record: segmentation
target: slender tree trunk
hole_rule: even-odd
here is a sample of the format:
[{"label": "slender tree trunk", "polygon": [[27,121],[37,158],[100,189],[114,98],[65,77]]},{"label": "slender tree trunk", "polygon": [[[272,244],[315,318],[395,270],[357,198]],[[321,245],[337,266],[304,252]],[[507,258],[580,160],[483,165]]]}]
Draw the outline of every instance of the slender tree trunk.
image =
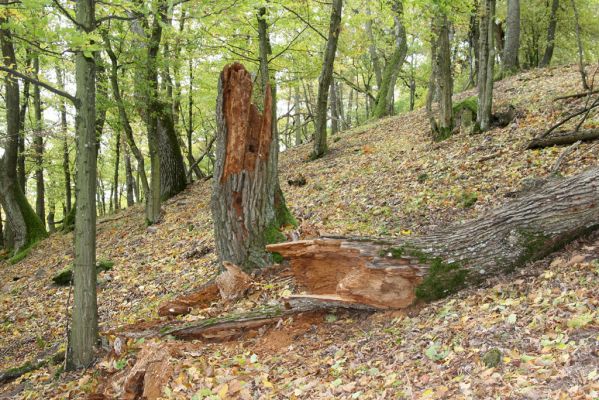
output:
[{"label": "slender tree trunk", "polygon": [[329,104],[331,116],[331,132],[333,135],[339,132],[339,117],[338,113],[337,94],[334,78],[330,87],[330,97]]},{"label": "slender tree trunk", "polygon": [[2,208],[0,204],[0,249],[5,249],[4,234],[2,215]]},{"label": "slender tree trunk", "polygon": [[571,6],[572,6],[575,18],[576,31],[576,35],[578,54],[578,62],[579,72],[581,76],[581,82],[584,90],[589,92],[590,88],[588,83],[584,63],[584,55],[581,37],[581,31],[580,27],[578,10],[576,4],[576,0],[571,0]]},{"label": "slender tree trunk", "polygon": [[377,95],[376,102],[374,109],[374,117],[379,118],[392,114],[393,106],[393,97],[396,83],[399,72],[405,60],[407,52],[407,42],[406,31],[403,22],[403,2],[400,0],[393,0],[392,7],[394,13],[395,27],[395,40],[396,44],[394,52],[390,60],[386,64],[379,90]]},{"label": "slender tree trunk", "polygon": [[327,113],[328,109],[327,104],[330,84],[331,84],[337,45],[340,32],[343,0],[333,0],[329,31],[321,73],[319,79],[319,84],[317,104],[317,110],[314,138],[314,147],[311,156],[312,159],[320,158],[328,152],[327,137]]},{"label": "slender tree trunk", "polygon": [[190,166],[194,165],[193,170],[198,180],[203,177],[203,174],[193,155],[193,133],[194,129],[193,106],[193,83],[194,79],[193,70],[193,60],[190,56],[188,70],[189,68],[189,77],[188,100],[188,123],[186,129],[187,148],[187,152],[188,162]]},{"label": "slender tree trunk", "polygon": [[[29,104],[30,88],[30,81],[24,81],[23,86],[23,96],[20,110],[19,121],[18,151],[17,166],[17,176],[20,187],[23,193],[26,194],[26,181],[25,158],[25,121],[27,113],[27,109]],[[26,53],[26,67],[29,71],[31,61],[31,57],[28,50]]]},{"label": "slender tree trunk", "polygon": [[345,116],[346,114],[346,123],[347,129],[351,129],[353,121],[352,120],[353,102],[354,94],[355,90],[354,89],[350,87],[349,91],[347,109]]},{"label": "slender tree trunk", "polygon": [[493,84],[494,60],[495,58],[493,41],[494,37],[493,33],[493,29],[495,10],[495,0],[485,0],[484,6],[481,10],[480,29],[480,46],[479,55],[480,63],[478,85],[478,101],[477,124],[481,131],[485,131],[489,129],[490,125],[492,110]]},{"label": "slender tree trunk", "polygon": [[[435,97],[436,87],[436,82],[438,71],[437,55],[438,49],[438,35],[434,34],[431,40],[431,53],[430,57],[431,61],[431,70],[427,86],[427,94],[425,106],[425,110],[430,124],[431,132],[434,136],[438,131],[438,124],[432,108]],[[431,31],[435,32],[435,22],[434,19],[431,23]]]},{"label": "slender tree trunk", "polygon": [[47,220],[48,230],[50,234],[54,233],[56,231],[55,224],[55,205],[52,201],[49,205],[49,211],[47,216]]},{"label": "slender tree trunk", "polygon": [[115,152],[114,181],[114,191],[113,196],[114,210],[117,211],[120,209],[119,184],[119,180],[120,148],[121,140],[120,135],[120,131],[117,131],[116,134]]},{"label": "slender tree trunk", "polygon": [[[36,213],[41,221],[45,222],[46,218],[45,211],[45,194],[44,177],[43,160],[44,146],[42,112],[41,97],[39,85],[34,85],[33,96],[34,116],[35,124],[33,145],[35,154],[35,158],[36,194]],[[33,63],[35,78],[39,81],[39,58],[36,54],[33,59]]]},{"label": "slender tree trunk", "polygon": [[519,68],[519,62],[518,57],[520,45],[520,0],[507,0],[507,7],[506,30],[505,45],[503,55],[503,70],[507,73],[511,73]]},{"label": "slender tree trunk", "polygon": [[[71,179],[69,154],[68,131],[66,107],[64,99],[61,99],[60,107],[61,123],[61,130],[63,137],[63,158],[62,163],[65,188],[65,216],[71,212],[72,204]],[[56,70],[57,81],[59,89],[64,90],[64,86],[63,71],[58,68]]]},{"label": "slender tree trunk", "polygon": [[301,107],[301,100],[300,96],[299,87],[296,85],[294,88],[294,95],[293,99],[294,103],[294,109],[295,113],[294,118],[295,145],[298,146],[302,144],[302,130]]},{"label": "slender tree trunk", "polygon": [[555,43],[555,37],[557,26],[557,13],[559,9],[559,0],[552,0],[550,16],[547,32],[546,43],[546,47],[544,55],[540,63],[539,67],[546,67],[550,64],[553,54]]},{"label": "slender tree trunk", "polygon": [[367,5],[366,10],[367,19],[365,26],[369,41],[369,52],[375,75],[378,90],[380,90],[383,78],[382,70],[378,53],[375,39],[372,26],[372,14],[371,10]]},{"label": "slender tree trunk", "polygon": [[126,191],[127,207],[132,207],[135,203],[135,195],[134,197],[135,184],[134,180],[129,152],[127,147],[125,145],[124,150],[125,171],[126,175]]},{"label": "slender tree trunk", "polygon": [[[136,144],[132,128],[130,124],[128,115],[123,101],[118,78],[118,60],[111,46],[108,36],[104,35],[104,42],[106,46],[106,51],[111,61],[111,66],[110,79],[112,90],[112,94],[117,106],[121,126],[125,134],[126,140],[136,160],[138,169],[138,177],[147,202],[150,190],[145,170],[145,166],[144,157],[140,150]],[[146,204],[146,213],[148,213],[147,208],[149,204]],[[136,197],[139,201],[140,197],[138,194]]]},{"label": "slender tree trunk", "polygon": [[[95,56],[87,57],[83,51],[76,51],[77,115],[76,119],[77,141],[76,204],[75,232],[74,287],[73,320],[66,365],[70,368],[84,368],[90,366],[94,359],[95,347],[97,343],[98,324],[96,288],[96,190],[97,164],[96,96],[96,69]],[[80,30],[92,31],[95,27],[95,7],[94,0],[76,0],[76,18]]]}]

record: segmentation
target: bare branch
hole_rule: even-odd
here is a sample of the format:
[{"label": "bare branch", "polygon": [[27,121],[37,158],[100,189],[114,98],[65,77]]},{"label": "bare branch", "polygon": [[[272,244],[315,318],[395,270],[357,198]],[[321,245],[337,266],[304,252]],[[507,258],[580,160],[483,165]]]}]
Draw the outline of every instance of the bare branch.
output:
[{"label": "bare branch", "polygon": [[43,82],[10,68],[0,65],[0,70],[8,73],[16,77],[24,80],[44,88],[53,93],[69,100],[76,106],[78,105],[78,101],[76,97],[62,90],[56,88],[48,84]]}]

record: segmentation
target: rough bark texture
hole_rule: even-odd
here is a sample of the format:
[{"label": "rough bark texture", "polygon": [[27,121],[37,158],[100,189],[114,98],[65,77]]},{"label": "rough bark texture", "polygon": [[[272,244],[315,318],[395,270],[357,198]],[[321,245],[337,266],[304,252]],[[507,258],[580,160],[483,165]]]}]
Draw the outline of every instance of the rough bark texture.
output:
[{"label": "rough bark texture", "polygon": [[579,72],[581,76],[581,82],[582,86],[585,91],[590,91],[591,89],[588,82],[584,64],[584,54],[582,42],[581,37],[581,31],[580,26],[578,9],[575,0],[571,0],[570,2],[574,13],[576,30],[576,35],[578,55],[578,64]]},{"label": "rough bark texture", "polygon": [[[35,156],[36,203],[36,213],[42,223],[46,219],[45,210],[45,194],[44,175],[43,162],[44,144],[42,120],[42,110],[40,89],[39,85],[34,85],[33,96],[33,102],[35,126],[34,131],[33,145]],[[33,65],[35,74],[35,78],[39,80],[39,57],[35,56],[33,60]]]},{"label": "rough bark texture", "polygon": [[540,188],[489,212],[478,219],[453,225],[426,236],[407,240],[362,238],[356,239],[338,238],[291,242],[267,246],[270,251],[274,251],[290,259],[293,272],[300,286],[311,294],[331,296],[380,308],[401,308],[412,304],[417,298],[432,300],[456,291],[469,284],[475,284],[488,276],[507,273],[531,260],[542,257],[576,237],[597,227],[599,223],[599,168],[593,168],[575,176],[559,180],[551,180]]},{"label": "rough bark texture", "polygon": [[332,7],[329,30],[329,34],[327,42],[319,81],[314,139],[314,145],[312,154],[312,158],[318,158],[323,156],[328,151],[327,138],[327,114],[328,109],[327,105],[329,93],[329,88],[332,81],[332,76],[337,45],[341,27],[342,8],[343,0],[333,0]]},{"label": "rough bark texture", "polygon": [[552,0],[549,24],[548,25],[546,41],[546,47],[544,55],[540,63],[539,67],[544,67],[549,66],[552,58],[555,44],[555,35],[557,27],[557,14],[559,7],[559,0]]},{"label": "rough bark texture", "polygon": [[485,0],[484,6],[481,10],[480,29],[480,38],[479,57],[480,61],[478,81],[478,103],[477,124],[481,131],[485,131],[490,129],[492,109],[493,85],[493,77],[495,54],[493,42],[494,38],[493,31],[495,11],[495,0]]},{"label": "rough bark texture", "polygon": [[519,61],[518,57],[520,44],[520,0],[508,0],[507,3],[506,31],[505,42],[503,53],[503,70],[507,73],[511,73],[519,68]]},{"label": "rough bark texture", "polygon": [[[68,132],[67,117],[65,100],[61,99],[60,107],[61,123],[61,132],[63,136],[63,158],[62,163],[65,186],[65,193],[64,216],[68,215],[71,211],[72,205],[71,178],[70,167]],[[57,68],[56,73],[58,88],[64,91],[64,86],[63,71]]]},{"label": "rough bark texture", "polygon": [[[78,102],[76,120],[77,142],[76,205],[75,230],[74,285],[73,320],[67,359],[68,368],[86,368],[93,362],[98,330],[96,286],[96,196],[97,157],[96,148],[97,141],[96,120],[96,70],[95,57],[86,57],[83,51],[77,51],[76,56],[76,97]],[[76,19],[81,28],[91,32],[95,26],[95,7],[94,0],[77,0],[76,9]]]},{"label": "rough bark texture", "polygon": [[158,124],[157,128],[159,140],[160,152],[160,175],[161,183],[160,188],[162,201],[166,200],[170,198],[184,190],[187,184],[186,179],[185,167],[174,124],[171,113],[168,110],[168,106],[161,103],[161,110],[160,115],[157,121]]},{"label": "rough bark texture", "polygon": [[277,175],[272,171],[276,166],[272,147],[279,145],[273,140],[271,91],[269,87],[265,89],[263,114],[251,103],[252,81],[250,74],[241,64],[235,63],[224,68],[220,76],[216,111],[217,127],[217,135],[216,162],[214,170],[214,184],[212,198],[212,212],[215,229],[215,238],[217,253],[221,261],[229,261],[247,270],[266,265],[271,259],[264,250],[264,246],[278,233],[277,213],[275,200],[276,186],[274,179]]},{"label": "rough bark texture", "polygon": [[437,76],[436,81],[439,93],[439,116],[438,129],[435,139],[441,140],[451,135],[453,128],[453,109],[452,102],[453,86],[449,34],[449,22],[447,16],[444,14],[437,17],[436,26],[438,36],[437,41],[437,54],[436,65]]}]

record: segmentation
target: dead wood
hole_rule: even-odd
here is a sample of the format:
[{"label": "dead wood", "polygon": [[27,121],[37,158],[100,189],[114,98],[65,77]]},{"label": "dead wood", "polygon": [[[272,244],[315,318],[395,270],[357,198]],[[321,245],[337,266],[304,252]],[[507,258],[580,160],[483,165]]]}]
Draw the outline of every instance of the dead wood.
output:
[{"label": "dead wood", "polygon": [[163,303],[159,306],[158,313],[161,316],[174,316],[187,314],[194,308],[205,308],[210,306],[214,302],[219,300],[220,298],[219,288],[215,280],[211,280],[203,285],[196,291],[192,293],[180,296],[172,300]]},{"label": "dead wood", "polygon": [[578,175],[562,179],[547,180],[541,187],[486,213],[478,219],[452,225],[421,237],[396,239],[364,238],[325,238],[268,245],[267,249],[289,259],[292,272],[300,289],[312,297],[313,302],[326,299],[379,308],[404,308],[414,303],[416,299],[435,300],[470,285],[476,285],[488,277],[508,273],[528,262],[542,257],[581,235],[597,228],[599,219],[599,168],[593,168]]},{"label": "dead wood", "polygon": [[221,299],[225,302],[232,302],[242,297],[247,291],[251,285],[251,277],[246,273],[241,270],[238,266],[227,261],[223,261],[223,266],[225,269],[215,280],[219,290]]},{"label": "dead wood", "polygon": [[579,132],[571,132],[563,133],[558,136],[546,137],[542,137],[534,139],[528,144],[527,149],[537,149],[554,146],[570,145],[579,141],[591,141],[599,139],[599,129],[597,129]]},{"label": "dead wood", "polygon": [[569,99],[577,99],[585,97],[594,94],[599,93],[599,89],[598,89],[591,91],[587,91],[573,94],[555,97],[553,100],[554,101],[564,100]]}]

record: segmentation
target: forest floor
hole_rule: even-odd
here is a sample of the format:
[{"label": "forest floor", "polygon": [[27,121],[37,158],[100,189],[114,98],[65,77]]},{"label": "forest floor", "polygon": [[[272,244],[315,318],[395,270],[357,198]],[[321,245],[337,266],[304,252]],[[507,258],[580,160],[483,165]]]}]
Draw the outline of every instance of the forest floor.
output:
[{"label": "forest floor", "polygon": [[[140,348],[167,348],[170,367],[163,369],[159,390],[166,399],[241,398],[357,398],[472,399],[492,398],[535,399],[597,399],[599,390],[599,235],[573,242],[563,250],[504,277],[491,279],[479,288],[468,289],[440,301],[394,312],[333,311],[282,318],[280,323],[227,343],[184,342],[167,338],[127,341],[119,353],[103,353],[97,364],[86,371],[60,374],[60,366],[46,366],[0,387],[0,398],[33,399],[85,398],[118,381],[117,377],[129,370]],[[323,234],[393,236],[422,234],[435,227],[472,218],[506,201],[530,179],[545,176],[564,149],[524,150],[527,142],[569,111],[583,105],[584,99],[553,102],[554,97],[579,91],[579,78],[576,68],[569,66],[527,72],[496,83],[495,111],[505,110],[510,103],[516,107],[517,119],[508,126],[475,136],[456,135],[441,143],[431,143],[427,119],[422,109],[333,135],[330,154],[314,162],[305,161],[311,144],[299,146],[281,154],[280,166],[281,184],[291,210],[302,224],[302,236]],[[118,327],[156,318],[159,303],[196,288],[217,274],[209,202],[212,182],[196,182],[180,195],[164,204],[164,222],[149,228],[145,226],[142,206],[135,206],[98,222],[98,258],[114,261],[113,270],[99,274],[98,293],[100,326],[106,344],[114,347],[115,335],[105,333]],[[54,285],[51,278],[72,262],[72,234],[56,234],[35,246],[28,257],[16,265],[0,264],[0,371],[20,365],[64,343],[68,288]],[[293,284],[279,277],[256,283],[250,295],[237,303],[177,318],[188,321],[203,319],[207,313],[247,311],[271,303],[292,292]],[[568,176],[598,163],[599,142],[583,143],[562,163],[560,173]],[[308,183],[300,188],[286,183],[301,172]],[[488,368],[482,359],[499,351],[499,364]],[[596,115],[585,126],[599,128]],[[458,100],[475,94],[471,91],[456,95]]]}]

